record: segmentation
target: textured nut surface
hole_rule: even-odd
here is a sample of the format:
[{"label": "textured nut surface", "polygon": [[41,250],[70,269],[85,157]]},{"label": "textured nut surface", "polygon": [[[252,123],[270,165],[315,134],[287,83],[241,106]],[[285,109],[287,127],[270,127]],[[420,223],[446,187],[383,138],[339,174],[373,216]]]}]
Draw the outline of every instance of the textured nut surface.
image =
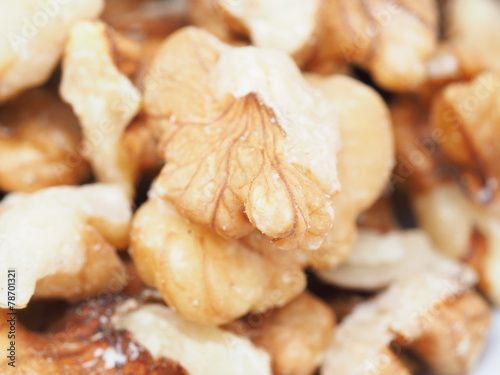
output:
[{"label": "textured nut surface", "polygon": [[165,306],[158,304],[147,304],[134,311],[129,312],[119,319],[117,323],[129,331],[134,339],[148,350],[154,358],[166,357],[177,362],[191,374],[222,375],[232,375],[236,374],[249,375],[259,374],[266,375],[272,375],[270,356],[263,350],[256,348],[249,339],[243,338],[217,327],[202,325],[187,321]]},{"label": "textured nut surface", "polygon": [[79,155],[81,138],[78,121],[69,107],[60,100],[57,95],[48,89],[34,89],[28,91],[19,97],[0,108],[0,188],[5,191],[14,191],[31,192],[39,189],[57,185],[76,184],[88,177],[89,173],[88,163]]},{"label": "textured nut surface", "polygon": [[[470,262],[478,272],[480,277],[479,287],[496,305],[500,305],[500,274],[498,270],[500,266],[500,207],[496,206],[485,206],[475,203],[468,199],[461,189],[454,184],[446,184],[414,197],[414,206],[420,226],[428,232],[438,249],[450,256]],[[473,248],[481,244],[475,243],[475,232],[485,239],[483,254],[479,254],[479,259],[474,259],[473,250],[482,250]]]},{"label": "textured nut surface", "polygon": [[338,156],[338,171],[342,189],[339,194],[333,197],[333,205],[335,213],[334,224],[322,245],[318,250],[310,254],[310,264],[315,268],[321,269],[334,267],[342,261],[348,254],[352,246],[356,230],[356,217],[370,206],[381,193],[389,177],[394,161],[394,143],[389,112],[381,97],[370,88],[349,77],[339,76],[325,77],[314,75],[306,75],[307,80],[310,84],[321,91],[339,110],[339,121],[342,144],[342,148]]},{"label": "textured nut surface", "polygon": [[278,375],[312,375],[322,360],[324,351],[332,335],[335,325],[335,317],[331,309],[324,302],[306,292],[283,307],[257,315],[251,314],[231,324],[227,328],[238,334],[249,337],[257,346],[262,348],[271,355],[273,367],[273,374]]},{"label": "textured nut surface", "polygon": [[497,104],[500,99],[500,72],[486,72],[468,83],[454,83],[447,86],[439,96],[435,99],[431,116],[431,125],[439,136],[441,150],[446,158],[460,169],[463,181],[469,191],[472,198],[480,203],[487,203],[500,195],[499,183],[500,179],[500,148],[497,143],[500,138],[500,108]]},{"label": "textured nut surface", "polygon": [[312,70],[326,73],[340,60],[359,65],[369,71],[379,85],[392,91],[409,91],[417,88],[426,78],[426,61],[436,49],[438,28],[438,12],[435,0],[418,1],[406,0],[396,2],[389,0],[352,1],[348,0],[327,0],[325,12],[325,32],[320,38],[315,56],[308,66]]},{"label": "textured nut surface", "polygon": [[[158,198],[151,198],[140,207],[134,218],[131,239],[131,253],[139,275],[146,284],[157,288],[170,306],[174,307],[179,314],[190,320],[207,324],[224,324],[251,311],[265,311],[276,306],[281,306],[299,294],[305,287],[305,276],[298,261],[288,253],[279,250],[270,245],[269,249],[258,246],[259,240],[250,239],[240,240],[225,240],[209,229],[189,222],[178,214],[173,205]],[[260,238],[269,243],[265,238]]]},{"label": "textured nut surface", "polygon": [[5,1],[0,1],[0,22],[2,29],[0,33],[0,103],[26,89],[40,85],[49,78],[58,61],[63,50],[64,43],[71,27],[76,21],[98,16],[102,10],[104,4],[103,0],[72,0],[40,5],[39,1],[35,0]]},{"label": "textured nut surface", "polygon": [[250,233],[254,226],[271,239],[278,247],[314,249],[318,247],[331,227],[333,219],[330,196],[338,190],[336,156],[339,146],[336,111],[334,105],[306,83],[291,59],[280,52],[247,47],[237,48],[223,44],[205,31],[190,27],[176,32],[161,46],[153,63],[153,70],[161,73],[161,81],[145,89],[145,106],[151,125],[159,135],[166,164],[154,186],[155,193],[167,200],[173,201],[181,214],[194,222],[210,227],[225,237],[238,238]]},{"label": "textured nut surface", "polygon": [[[136,171],[135,164],[126,153],[121,139],[127,126],[140,110],[141,96],[139,91],[119,68],[128,71],[135,63],[126,58],[131,52],[133,57],[134,46],[114,33],[99,21],[82,21],[74,25],[70,33],[62,64],[63,75],[60,90],[62,98],[72,106],[82,125],[84,140],[84,156],[89,160],[98,181],[116,183],[120,184],[131,194]],[[120,58],[117,41],[124,47],[124,58]],[[119,67],[114,60],[121,62]]]},{"label": "textured nut surface", "polygon": [[[57,297],[72,299],[83,298],[98,292],[103,293],[118,290],[125,285],[123,265],[116,254],[113,247],[126,247],[128,240],[128,226],[131,216],[131,212],[128,200],[118,186],[96,184],[82,187],[56,187],[44,189],[34,193],[14,193],[7,196],[0,205],[0,269],[7,275],[7,269],[13,268],[17,270],[18,277],[16,306],[24,308],[32,296]],[[6,286],[0,288],[2,292],[0,306],[7,307]],[[95,264],[88,264],[93,260],[97,260]]]}]

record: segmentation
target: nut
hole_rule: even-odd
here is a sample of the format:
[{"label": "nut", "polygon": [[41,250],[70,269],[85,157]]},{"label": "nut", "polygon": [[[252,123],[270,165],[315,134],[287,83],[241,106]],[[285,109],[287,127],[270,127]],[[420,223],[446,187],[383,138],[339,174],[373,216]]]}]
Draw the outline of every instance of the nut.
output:
[{"label": "nut", "polygon": [[[467,373],[473,366],[483,346],[490,321],[489,307],[481,297],[469,289],[473,282],[465,268],[456,263],[454,267],[437,271],[431,269],[418,271],[396,281],[386,290],[373,299],[358,305],[353,312],[340,323],[325,355],[325,361],[321,371],[321,375],[340,374],[410,374],[397,357],[398,352],[407,348],[421,355],[435,373],[446,375]],[[392,353],[389,347],[392,342],[396,342],[396,353]],[[470,303],[470,309],[463,308]]]},{"label": "nut", "polygon": [[[140,277],[148,285],[159,289],[165,301],[186,319],[207,324],[223,324],[235,319],[251,311],[262,312],[274,307],[283,305],[302,292],[305,287],[305,276],[299,263],[290,253],[281,251],[270,245],[268,240],[256,233],[243,241],[223,239],[207,228],[189,222],[178,214],[173,205],[157,197],[153,197],[140,207],[134,217],[131,238],[131,254]],[[259,245],[262,241],[268,242],[268,248]]]},{"label": "nut", "polygon": [[151,125],[160,137],[160,144],[166,163],[153,188],[158,196],[173,202],[181,215],[198,224],[210,227],[218,234],[227,238],[239,238],[250,233],[254,226],[281,248],[315,249],[319,246],[334,221],[330,198],[339,188],[336,167],[336,155],[339,145],[336,110],[333,104],[306,83],[291,59],[278,51],[264,50],[253,47],[231,47],[222,43],[206,32],[190,27],[176,32],[161,46],[151,68],[161,73],[162,79],[145,88],[145,110]]},{"label": "nut", "polygon": [[[127,126],[139,111],[141,100],[140,92],[120,69],[131,74],[136,66],[135,55],[139,53],[136,45],[114,33],[99,21],[83,21],[75,24],[71,30],[62,63],[63,74],[60,90],[62,98],[71,104],[82,126],[84,139],[84,156],[89,160],[98,181],[121,184],[131,196],[134,179],[137,173],[137,164],[126,154],[122,141],[123,134]],[[123,57],[119,53],[119,46],[123,52]],[[116,66],[115,59],[120,62],[120,66]]]},{"label": "nut", "polygon": [[[52,187],[29,194],[25,193],[13,193],[4,198],[0,206],[0,268],[5,275],[10,268],[16,269],[18,276],[16,308],[25,307],[32,296],[78,299],[101,293],[119,290],[125,285],[125,270],[113,247],[125,248],[128,241],[128,226],[131,214],[128,200],[117,186],[96,184],[82,187]],[[0,288],[2,292],[0,299],[0,307],[8,308],[7,295],[4,288]]]},{"label": "nut", "polygon": [[335,322],[335,317],[331,309],[320,300],[305,292],[283,307],[266,312],[261,315],[250,315],[230,324],[227,328],[236,333],[250,338],[256,346],[264,349],[271,355],[273,366],[273,374],[278,375],[310,375],[314,373],[322,360],[324,351],[333,333]]},{"label": "nut", "polygon": [[[452,257],[464,260],[471,263],[478,272],[480,277],[479,287],[496,305],[500,305],[500,280],[498,270],[500,266],[500,209],[498,205],[486,206],[480,205],[472,201],[454,184],[446,184],[437,187],[427,192],[414,196],[414,206],[420,226],[427,231],[439,250]],[[484,240],[485,244],[478,242]]]},{"label": "nut", "polygon": [[79,155],[81,138],[78,121],[69,107],[60,100],[55,93],[48,89],[32,89],[0,108],[0,188],[5,191],[12,191],[31,192],[44,188],[57,185],[77,184],[88,178],[89,174],[88,163]]},{"label": "nut", "polygon": [[394,144],[390,119],[387,107],[379,96],[370,88],[349,77],[339,76],[325,77],[314,75],[307,75],[307,80],[312,86],[320,90],[339,110],[339,120],[342,143],[342,148],[338,156],[337,170],[342,187],[341,192],[332,198],[335,215],[334,225],[320,248],[310,254],[310,265],[317,269],[326,269],[334,267],[344,260],[351,248],[356,231],[356,219],[360,213],[370,207],[381,193],[389,177],[394,161]]},{"label": "nut", "polygon": [[408,0],[399,1],[383,0],[352,1],[348,0],[327,0],[324,13],[325,29],[319,40],[315,55],[306,67],[311,70],[323,73],[331,73],[331,66],[337,65],[339,61],[346,61],[360,66],[369,71],[378,85],[391,91],[402,92],[416,90],[425,80],[427,75],[426,66],[427,60],[436,49],[438,29],[438,12],[435,0],[416,1]]},{"label": "nut", "polygon": [[496,142],[500,137],[500,111],[496,110],[496,106],[500,98],[500,72],[487,72],[468,83],[455,83],[448,85],[434,101],[431,116],[431,125],[438,143],[446,159],[459,168],[462,181],[473,200],[483,204],[495,199],[499,199],[500,193],[499,183],[500,179],[500,148]]},{"label": "nut", "polygon": [[35,87],[45,82],[56,66],[62,53],[65,41],[71,27],[76,21],[96,17],[101,13],[103,6],[103,0],[71,0],[46,3],[40,5],[36,0],[21,0],[19,1],[3,1],[0,5],[0,23],[2,27],[0,34],[0,103],[29,88]]}]

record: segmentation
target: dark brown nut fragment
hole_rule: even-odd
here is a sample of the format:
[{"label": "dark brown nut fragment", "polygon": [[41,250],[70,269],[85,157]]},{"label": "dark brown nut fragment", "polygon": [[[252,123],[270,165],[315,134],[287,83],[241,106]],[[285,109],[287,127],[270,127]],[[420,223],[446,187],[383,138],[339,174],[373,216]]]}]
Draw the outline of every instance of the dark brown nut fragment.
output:
[{"label": "dark brown nut fragment", "polygon": [[343,60],[360,66],[370,72],[378,85],[391,91],[402,92],[416,90],[427,78],[426,64],[427,60],[435,50],[437,44],[438,24],[438,12],[435,0],[414,1],[410,0],[397,1],[387,0],[326,0],[325,21],[325,31],[320,37],[315,55],[308,65],[308,69],[322,73],[331,73],[331,68]]},{"label": "dark brown nut fragment", "polygon": [[45,88],[30,90],[18,98],[0,107],[0,189],[6,191],[31,192],[44,188],[57,185],[72,185],[77,184],[89,177],[89,170],[87,162],[80,156],[81,137],[78,121],[69,107],[60,100],[56,94]]},{"label": "dark brown nut fragment", "polygon": [[160,48],[152,65],[153,71],[161,72],[162,79],[145,86],[145,110],[148,120],[160,138],[160,147],[166,163],[153,188],[157,196],[173,202],[180,214],[194,222],[211,228],[218,234],[227,238],[239,238],[250,233],[254,227],[271,239],[278,248],[317,249],[333,224],[333,211],[330,198],[339,190],[336,165],[336,155],[340,146],[336,109],[333,103],[307,84],[291,58],[278,51],[248,47],[234,47],[224,44],[208,33],[190,26],[171,35]]},{"label": "dark brown nut fragment", "polygon": [[476,202],[485,204],[500,198],[500,148],[498,144],[500,137],[500,110],[498,104],[500,97],[500,72],[486,72],[468,83],[455,83],[448,85],[434,101],[431,116],[431,124],[435,138],[446,159],[460,170],[461,182],[468,191],[471,198]]}]

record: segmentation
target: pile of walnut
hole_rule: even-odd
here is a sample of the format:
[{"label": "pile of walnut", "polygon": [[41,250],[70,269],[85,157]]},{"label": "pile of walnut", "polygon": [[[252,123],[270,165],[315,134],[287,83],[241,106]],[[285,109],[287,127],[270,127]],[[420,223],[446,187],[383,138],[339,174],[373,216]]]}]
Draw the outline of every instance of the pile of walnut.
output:
[{"label": "pile of walnut", "polygon": [[[16,270],[15,299],[6,283],[0,284],[0,347],[10,347],[8,313],[17,309],[16,358],[0,357],[1,374],[49,374],[334,375],[380,375],[430,373],[441,375],[462,375],[472,372],[485,346],[491,319],[491,306],[500,304],[500,4],[496,0],[115,0],[0,0],[0,231],[0,275]],[[407,229],[413,218],[418,228]]]}]

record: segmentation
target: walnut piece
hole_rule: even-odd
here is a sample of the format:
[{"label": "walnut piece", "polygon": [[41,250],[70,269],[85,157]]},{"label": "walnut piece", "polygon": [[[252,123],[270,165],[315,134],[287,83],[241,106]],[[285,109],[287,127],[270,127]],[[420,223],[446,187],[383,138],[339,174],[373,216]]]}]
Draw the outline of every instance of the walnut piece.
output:
[{"label": "walnut piece", "polygon": [[71,27],[76,21],[96,17],[101,13],[104,4],[103,0],[76,0],[54,1],[41,3],[37,0],[4,1],[0,1],[0,23],[2,27],[0,34],[0,103],[25,90],[39,85],[46,81],[56,66],[62,53],[65,41]]},{"label": "walnut piece", "polygon": [[384,288],[396,281],[406,277],[416,271],[434,268],[439,272],[444,269],[456,268],[456,262],[442,255],[434,249],[430,239],[423,230],[418,229],[399,231],[394,230],[383,234],[376,231],[363,229],[359,231],[352,250],[345,262],[337,268],[319,273],[320,277],[326,282],[339,287],[360,290],[372,291]]},{"label": "walnut piece", "polygon": [[[34,193],[13,193],[4,198],[0,205],[0,270],[7,275],[7,269],[15,268],[18,274],[17,297],[16,306],[20,308],[25,307],[33,295],[56,298],[77,299],[118,290],[126,284],[124,268],[115,251],[115,247],[122,248],[126,247],[128,242],[128,226],[131,216],[130,204],[127,198],[117,185],[94,184],[81,187],[54,187],[41,190]],[[1,286],[0,307],[8,307],[6,286]]]},{"label": "walnut piece", "polygon": [[448,85],[434,101],[431,116],[431,125],[434,131],[435,139],[447,160],[459,168],[462,181],[472,199],[480,203],[487,203],[500,197],[500,148],[497,143],[500,138],[500,109],[497,104],[500,99],[500,72],[485,72],[469,83],[455,83]]},{"label": "walnut piece", "polygon": [[138,165],[126,154],[122,139],[126,128],[139,111],[141,103],[141,94],[125,74],[133,72],[137,62],[138,47],[130,41],[114,32],[99,21],[80,21],[72,27],[66,47],[62,64],[63,75],[60,90],[62,98],[72,106],[82,125],[84,140],[83,154],[90,162],[98,181],[121,184],[131,196]]},{"label": "walnut piece", "polygon": [[414,1],[410,0],[395,1],[389,0],[327,0],[323,17],[325,18],[325,30],[320,37],[316,53],[308,65],[308,69],[323,73],[331,73],[331,66],[338,65],[338,61],[345,61],[362,67],[370,72],[377,84],[386,89],[399,92],[412,91],[422,84],[426,78],[426,61],[436,49],[438,29],[438,12],[435,0]]},{"label": "walnut piece", "polygon": [[166,163],[153,188],[157,195],[174,203],[180,214],[196,223],[211,227],[217,234],[229,238],[238,238],[248,234],[255,227],[281,248],[316,249],[334,222],[331,197],[339,188],[336,167],[336,156],[339,146],[336,110],[333,104],[306,83],[292,60],[281,52],[250,47],[230,47],[206,32],[189,26],[171,35],[160,48],[151,68],[161,75],[162,79],[145,86],[145,109],[151,124],[160,138],[160,144]]},{"label": "walnut piece", "polygon": [[89,175],[88,163],[80,156],[80,146],[81,138],[78,121],[69,107],[62,102],[50,89],[31,89],[19,97],[0,108],[0,188],[5,191],[12,191],[31,192],[44,188],[57,185],[76,184],[85,180]]},{"label": "walnut piece", "polygon": [[262,312],[274,307],[283,305],[302,292],[305,287],[305,276],[300,264],[287,252],[283,252],[270,245],[270,249],[259,246],[259,241],[226,240],[208,229],[189,222],[178,214],[173,205],[157,197],[153,197],[140,207],[133,220],[130,251],[139,275],[146,284],[158,289],[167,303],[186,319],[207,324],[223,324],[235,319],[251,311]]},{"label": "walnut piece", "polygon": [[[401,278],[376,297],[357,306],[354,311],[339,324],[327,350],[321,374],[326,375],[340,374],[353,375],[370,373],[380,375],[411,374],[398,357],[402,349],[407,348],[419,355],[436,374],[451,375],[465,374],[473,367],[483,347],[490,322],[489,306],[478,294],[470,290],[473,280],[465,269],[456,262],[456,267],[441,270],[431,269],[418,271]],[[396,350],[391,352],[390,346]]]},{"label": "walnut piece", "polygon": [[335,325],[335,317],[329,306],[309,293],[305,292],[283,307],[257,315],[251,314],[235,322],[229,324],[226,328],[236,333],[250,338],[256,346],[264,349],[270,354],[273,366],[273,375],[310,375],[315,372],[323,358],[324,351],[333,333]]},{"label": "walnut piece", "polygon": [[388,180],[394,161],[394,144],[390,118],[387,107],[380,96],[371,88],[351,78],[343,76],[336,76],[326,77],[315,75],[306,75],[307,81],[314,87],[320,90],[339,110],[339,120],[342,148],[338,155],[337,169],[342,188],[341,192],[332,198],[335,215],[334,224],[320,248],[309,255],[309,264],[316,269],[327,269],[335,266],[345,259],[351,249],[356,231],[356,217],[370,206],[381,193]]},{"label": "walnut piece", "polygon": [[[471,262],[480,277],[479,287],[496,305],[500,305],[500,275],[498,271],[500,267],[500,206],[482,206],[470,200],[456,184],[444,184],[426,192],[414,196],[414,207],[420,226],[427,231],[439,250],[449,256]],[[485,244],[477,243],[484,236]],[[481,236],[477,238],[476,231]]]}]

